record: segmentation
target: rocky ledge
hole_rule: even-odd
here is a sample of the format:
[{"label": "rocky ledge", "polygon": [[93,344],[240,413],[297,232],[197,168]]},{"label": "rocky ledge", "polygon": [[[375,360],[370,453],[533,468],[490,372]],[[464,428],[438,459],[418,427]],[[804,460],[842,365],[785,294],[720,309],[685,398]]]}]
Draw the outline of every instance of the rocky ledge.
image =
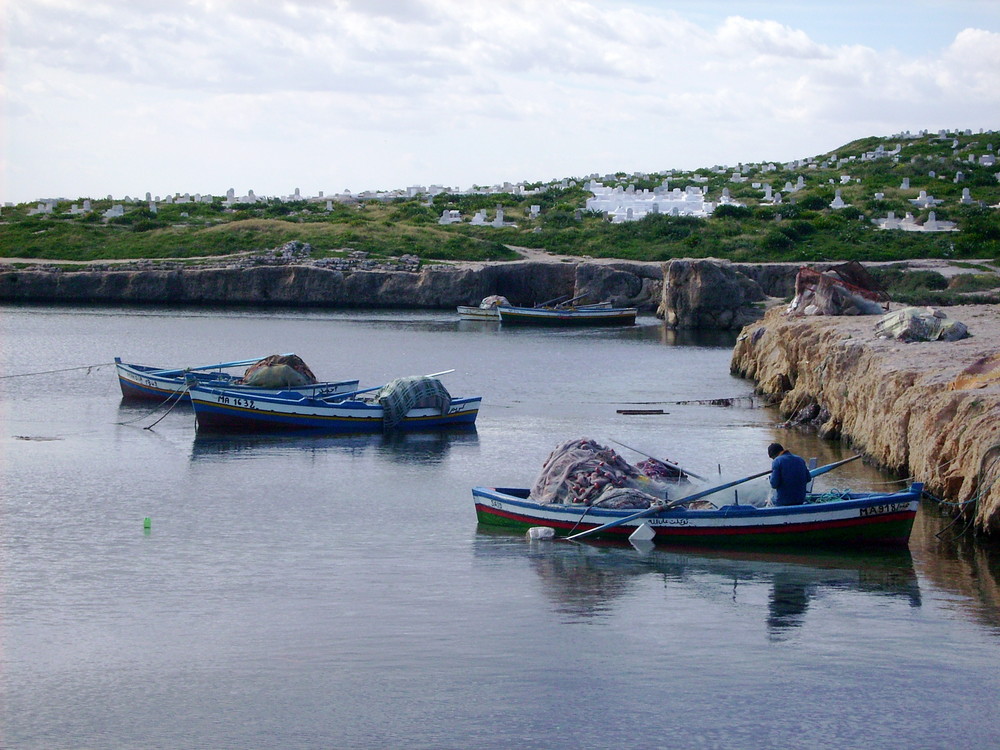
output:
[{"label": "rocky ledge", "polygon": [[585,263],[517,262],[472,266],[431,265],[415,271],[354,268],[344,269],[316,263],[293,261],[287,263],[247,267],[90,269],[69,270],[0,268],[0,301],[118,304],[255,305],[305,307],[451,309],[459,305],[477,304],[486,296],[500,293],[517,305],[530,305],[558,297],[586,294],[593,300],[607,300],[653,312],[661,300],[662,274],[661,264],[621,263],[593,264]]},{"label": "rocky ledge", "polygon": [[1000,397],[1000,356],[996,343],[1000,334],[1000,306],[965,306],[948,309],[948,316],[966,324],[972,337],[957,341],[905,343],[875,338],[876,316],[789,318],[780,307],[770,310],[762,320],[743,327],[730,364],[734,373],[757,381],[757,390],[779,400],[782,414],[794,420],[799,415],[811,418],[826,438],[844,439],[885,468],[925,483],[926,490],[974,519],[977,529],[995,536],[1000,532]]}]

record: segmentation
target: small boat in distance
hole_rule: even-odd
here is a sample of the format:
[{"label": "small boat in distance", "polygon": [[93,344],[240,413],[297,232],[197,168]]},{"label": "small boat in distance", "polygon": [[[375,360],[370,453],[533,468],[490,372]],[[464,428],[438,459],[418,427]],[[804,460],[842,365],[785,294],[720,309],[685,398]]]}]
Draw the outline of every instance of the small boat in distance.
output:
[{"label": "small boat in distance", "polygon": [[[293,389],[277,394],[260,395],[246,391],[211,387],[189,377],[188,386],[199,432],[220,433],[256,433],[294,431],[357,433],[390,430],[416,430],[474,426],[482,397],[452,398],[442,386],[432,388],[423,382],[405,383],[393,390],[394,385],[405,380],[426,382],[426,378],[398,379],[386,385],[349,393],[322,397],[306,395]],[[359,398],[360,394],[379,390],[371,398]]]},{"label": "small boat in distance", "polygon": [[703,509],[688,509],[678,505],[640,516],[631,510],[562,503],[539,503],[529,499],[529,489],[476,487],[472,491],[478,522],[485,526],[504,527],[522,532],[534,527],[552,528],[556,536],[586,535],[588,531],[605,527],[591,538],[625,541],[645,523],[655,544],[712,547],[743,547],[766,548],[793,546],[826,547],[851,546],[868,548],[903,547],[907,544],[923,488],[922,484],[914,483],[908,489],[893,493],[839,493],[835,496],[809,494],[804,505],[767,507],[739,504]]},{"label": "small boat in distance", "polygon": [[[287,386],[272,388],[242,384],[243,374],[228,373],[223,370],[254,365],[266,358],[257,358],[190,368],[164,368],[122,362],[121,357],[115,357],[116,369],[123,400],[144,400],[161,402],[174,397],[186,403],[190,399],[187,391],[186,376],[190,375],[197,383],[260,395],[290,390]],[[331,382],[320,382],[296,386],[295,390],[306,395],[323,396],[356,391],[360,381],[355,379]]]},{"label": "small boat in distance", "polygon": [[[457,310],[461,320],[500,321],[499,307],[506,307],[516,308],[502,295],[491,295],[483,299],[479,306],[458,306]],[[587,310],[612,308],[610,301],[582,305],[574,304],[588,295],[584,294],[570,299],[567,295],[534,305],[531,309],[540,310]]]},{"label": "small boat in distance", "polygon": [[506,297],[499,295],[491,295],[484,298],[478,306],[471,306],[461,305],[457,307],[460,320],[499,321],[499,316],[496,309],[500,305],[508,305],[510,304]]},{"label": "small boat in distance", "polygon": [[501,306],[497,308],[499,314],[501,325],[570,326],[627,326],[634,325],[638,311],[635,307],[617,308],[601,304],[559,308],[533,308],[509,306]]}]

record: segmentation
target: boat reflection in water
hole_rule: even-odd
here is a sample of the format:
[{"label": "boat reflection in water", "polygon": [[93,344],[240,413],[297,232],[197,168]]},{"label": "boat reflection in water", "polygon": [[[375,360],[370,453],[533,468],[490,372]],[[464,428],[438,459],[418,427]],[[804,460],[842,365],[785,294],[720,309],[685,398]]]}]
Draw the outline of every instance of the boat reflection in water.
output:
[{"label": "boat reflection in water", "polygon": [[921,607],[921,595],[912,558],[908,549],[872,552],[844,551],[825,553],[798,551],[766,552],[722,550],[688,550],[673,552],[663,547],[633,548],[607,543],[572,544],[561,541],[529,542],[506,531],[480,528],[477,535],[477,554],[484,557],[491,554],[512,554],[511,546],[520,544],[558,612],[584,620],[611,614],[620,599],[630,593],[642,576],[653,575],[661,577],[666,588],[696,595],[699,600],[728,605],[759,601],[761,585],[769,586],[766,621],[769,638],[777,639],[803,624],[808,607],[816,599],[837,592],[851,592],[900,600],[912,607]]},{"label": "boat reflection in water", "polygon": [[402,463],[432,463],[444,461],[453,445],[473,445],[479,442],[475,424],[443,430],[378,433],[317,433],[313,431],[255,435],[196,434],[192,445],[191,460],[213,460],[234,456],[243,458],[294,453],[337,453],[355,455],[369,452]]}]

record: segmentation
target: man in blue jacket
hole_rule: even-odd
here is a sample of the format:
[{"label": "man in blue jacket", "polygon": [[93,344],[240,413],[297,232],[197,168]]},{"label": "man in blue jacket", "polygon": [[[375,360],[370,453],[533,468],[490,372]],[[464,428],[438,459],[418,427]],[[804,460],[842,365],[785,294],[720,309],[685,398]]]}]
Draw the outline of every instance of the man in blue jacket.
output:
[{"label": "man in blue jacket", "polygon": [[804,502],[808,485],[812,478],[805,461],[800,457],[789,452],[779,443],[773,443],[768,446],[768,455],[772,460],[772,468],[770,476],[770,486],[776,490],[773,503],[778,506],[800,505]]}]

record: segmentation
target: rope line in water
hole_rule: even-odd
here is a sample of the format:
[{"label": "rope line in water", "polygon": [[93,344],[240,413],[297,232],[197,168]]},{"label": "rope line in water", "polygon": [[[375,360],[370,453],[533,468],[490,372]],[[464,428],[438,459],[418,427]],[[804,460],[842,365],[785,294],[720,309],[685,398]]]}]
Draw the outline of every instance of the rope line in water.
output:
[{"label": "rope line in water", "polygon": [[101,363],[46,371],[27,373],[22,373],[10,375],[1,375],[0,379],[5,379],[21,377],[26,377],[51,374],[80,370],[88,370],[88,375],[90,370],[97,369],[116,364],[113,362]]},{"label": "rope line in water", "polygon": [[189,390],[186,385],[183,389],[176,394],[176,399],[164,413],[161,417],[143,429],[150,430],[170,413],[171,410],[181,401],[183,397]]},{"label": "rope line in water", "polygon": [[[117,425],[130,425],[145,419],[155,414],[172,400],[176,398],[178,402],[183,395],[188,389],[186,385],[185,388],[178,392],[171,393],[162,401],[148,411],[133,419],[124,421],[116,422]],[[167,409],[167,411],[164,416],[176,405],[176,402]]]}]

